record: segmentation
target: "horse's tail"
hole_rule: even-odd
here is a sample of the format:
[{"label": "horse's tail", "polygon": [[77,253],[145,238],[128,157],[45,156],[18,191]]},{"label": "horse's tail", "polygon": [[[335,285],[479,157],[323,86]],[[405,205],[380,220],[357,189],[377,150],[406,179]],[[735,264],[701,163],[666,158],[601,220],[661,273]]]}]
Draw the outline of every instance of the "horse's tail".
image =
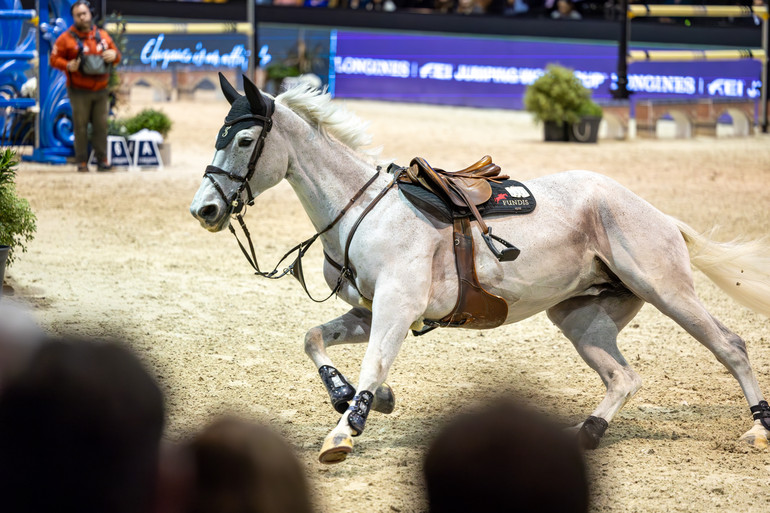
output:
[{"label": "horse's tail", "polygon": [[756,312],[770,317],[770,247],[765,239],[750,241],[715,242],[686,224],[672,217],[673,221],[681,232],[689,251],[692,265],[702,272],[720,288],[738,302]]}]

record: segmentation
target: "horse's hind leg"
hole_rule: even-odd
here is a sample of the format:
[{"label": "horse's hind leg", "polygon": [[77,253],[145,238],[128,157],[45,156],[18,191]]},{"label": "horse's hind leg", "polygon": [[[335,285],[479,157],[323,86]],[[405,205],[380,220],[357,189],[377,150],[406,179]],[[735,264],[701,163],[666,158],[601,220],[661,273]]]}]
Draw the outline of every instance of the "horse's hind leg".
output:
[{"label": "horse's hind leg", "polygon": [[634,395],[641,386],[641,379],[630,367],[617,347],[617,336],[621,329],[638,313],[644,302],[626,289],[617,289],[613,291],[604,291],[598,296],[582,296],[569,299],[551,308],[547,312],[549,317],[573,344],[584,361],[599,374],[607,390],[605,397],[591,415],[580,427],[579,435],[582,445],[591,449],[597,447],[608,424],[628,399]]},{"label": "horse's hind leg", "polygon": [[[356,390],[334,366],[326,351],[328,347],[339,344],[367,342],[369,340],[372,316],[370,311],[362,308],[353,308],[341,316],[319,326],[314,327],[307,332],[305,338],[305,352],[313,361],[329,394],[332,405],[338,413],[343,413],[347,410],[349,401],[355,396]],[[391,413],[395,405],[394,394],[388,385],[383,383],[376,391],[372,409],[384,413]]]},{"label": "horse's hind leg", "polygon": [[695,293],[688,253],[680,232],[676,230],[659,236],[659,244],[652,253],[647,243],[637,244],[635,254],[623,253],[621,244],[614,247],[612,270],[628,288],[669,317],[710,350],[737,380],[756,419],[753,428],[740,438],[756,447],[767,447],[770,433],[770,407],[764,399],[749,361],[745,343],[740,337],[726,328],[708,312]]},{"label": "horse's hind leg", "polygon": [[685,288],[665,300],[653,303],[663,313],[671,318],[697,340],[709,349],[737,380],[754,415],[755,421],[753,427],[739,439],[761,449],[767,447],[770,430],[765,427],[770,425],[770,409],[762,394],[758,383],[750,364],[745,343],[741,337],[731,331],[709,313],[695,295],[694,290],[684,293]]}]

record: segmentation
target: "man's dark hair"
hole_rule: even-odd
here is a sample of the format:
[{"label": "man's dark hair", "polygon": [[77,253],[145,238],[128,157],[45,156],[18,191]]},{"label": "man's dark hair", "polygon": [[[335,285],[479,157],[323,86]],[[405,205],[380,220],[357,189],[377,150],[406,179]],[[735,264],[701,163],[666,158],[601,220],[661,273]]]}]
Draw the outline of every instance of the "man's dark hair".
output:
[{"label": "man's dark hair", "polygon": [[551,513],[584,513],[588,510],[589,496],[587,476],[582,455],[575,436],[569,436],[556,426],[541,416],[509,401],[498,401],[483,410],[475,413],[462,415],[452,420],[438,435],[428,450],[424,467],[430,513],[464,513],[475,511],[487,513],[506,512]]},{"label": "man's dark hair", "polygon": [[87,7],[88,8],[92,15],[94,15],[94,9],[90,2],[87,0],[78,0],[72,4],[71,7],[71,16],[74,12],[74,9],[79,5],[83,5]]},{"label": "man's dark hair", "polygon": [[0,397],[0,510],[18,513],[54,511],[71,511],[81,513],[139,513],[148,510],[156,481],[159,445],[164,421],[164,409],[161,391],[137,358],[129,350],[114,342],[57,339],[45,341],[24,370],[10,381]]}]

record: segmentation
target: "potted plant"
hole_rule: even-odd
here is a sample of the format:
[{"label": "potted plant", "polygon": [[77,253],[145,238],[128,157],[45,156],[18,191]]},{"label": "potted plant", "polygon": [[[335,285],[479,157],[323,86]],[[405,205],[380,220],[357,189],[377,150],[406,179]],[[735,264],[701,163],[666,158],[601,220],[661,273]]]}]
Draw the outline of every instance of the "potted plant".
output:
[{"label": "potted plant", "polygon": [[546,73],[541,76],[527,88],[524,98],[525,109],[534,114],[535,121],[544,122],[545,141],[597,142],[598,129],[602,116],[602,109],[591,98],[591,92],[582,83],[572,70],[558,65],[551,64],[546,67]]},{"label": "potted plant", "polygon": [[111,135],[119,135],[125,137],[130,136],[144,129],[159,132],[163,138],[164,142],[158,144],[158,149],[164,164],[168,165],[171,161],[171,157],[170,153],[171,147],[169,143],[165,141],[171,129],[173,124],[168,115],[161,111],[147,108],[141,111],[134,116],[126,119],[115,118],[111,118],[108,123],[108,133]]},{"label": "potted plant", "polygon": [[15,152],[9,149],[0,150],[0,284],[4,281],[6,264],[10,266],[14,262],[17,251],[26,252],[26,243],[34,238],[34,234],[36,230],[36,218],[26,199],[20,198],[17,194],[15,184],[16,172],[15,168],[18,162]]}]

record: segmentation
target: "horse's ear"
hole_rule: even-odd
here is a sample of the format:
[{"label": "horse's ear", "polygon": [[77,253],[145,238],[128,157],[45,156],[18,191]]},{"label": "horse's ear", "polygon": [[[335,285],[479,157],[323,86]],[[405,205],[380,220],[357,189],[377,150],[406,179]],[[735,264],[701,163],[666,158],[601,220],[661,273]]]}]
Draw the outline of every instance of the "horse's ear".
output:
[{"label": "horse's ear", "polygon": [[219,76],[220,84],[222,91],[228,102],[232,105],[236,99],[237,99],[241,96],[229,82],[223,74],[219,71]]},{"label": "horse's ear", "polygon": [[243,79],[244,89],[253,113],[263,113],[267,111],[267,106],[262,94],[254,83],[245,75],[243,75]]}]

